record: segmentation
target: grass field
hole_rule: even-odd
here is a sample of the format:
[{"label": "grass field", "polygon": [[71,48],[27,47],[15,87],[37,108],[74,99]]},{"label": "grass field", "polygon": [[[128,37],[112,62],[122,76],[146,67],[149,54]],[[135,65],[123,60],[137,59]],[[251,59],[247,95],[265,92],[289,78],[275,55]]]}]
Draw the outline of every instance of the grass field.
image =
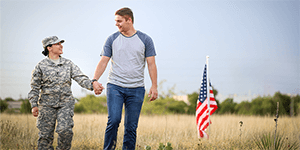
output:
[{"label": "grass field", "polygon": [[[172,145],[173,149],[178,150],[182,149],[186,150],[191,149],[259,149],[253,140],[266,133],[274,134],[275,126],[274,117],[241,116],[231,115],[215,115],[211,116],[212,123],[208,132],[209,136],[209,139],[203,139],[199,140],[196,133],[195,117],[187,115],[168,115],[154,116],[141,115],[139,123],[137,137],[137,145],[136,149],[145,149],[145,146],[150,146],[152,150],[158,149],[160,143],[166,144],[169,141]],[[1,142],[0,149],[36,149],[36,144],[38,137],[38,130],[36,127],[36,119],[31,115],[11,114],[0,114],[1,120]],[[84,114],[75,114],[74,118],[75,124],[73,131],[74,131],[74,135],[72,143],[72,149],[102,149],[104,140],[104,136],[107,119],[107,114],[92,114],[88,115]],[[292,142],[300,144],[300,117],[280,117],[278,121],[277,134],[281,134],[284,139],[283,147],[287,149]],[[117,149],[122,149],[123,133],[124,127],[122,122],[121,122],[118,135]],[[55,134],[54,146],[57,146],[57,134]],[[244,122],[241,128],[239,121]]]}]

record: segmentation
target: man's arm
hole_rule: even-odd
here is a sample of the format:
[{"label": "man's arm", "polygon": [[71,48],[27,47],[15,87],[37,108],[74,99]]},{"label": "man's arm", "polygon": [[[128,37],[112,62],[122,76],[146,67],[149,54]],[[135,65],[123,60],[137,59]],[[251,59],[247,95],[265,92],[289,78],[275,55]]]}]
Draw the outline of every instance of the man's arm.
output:
[{"label": "man's arm", "polygon": [[[102,75],[105,70],[110,59],[110,57],[104,56],[102,56],[97,66],[94,74],[94,78],[93,79],[99,80],[99,79]],[[94,81],[96,82],[93,82],[93,86],[95,94],[97,95],[101,94],[101,93],[103,89],[102,85],[98,82]]]},{"label": "man's arm", "polygon": [[150,101],[154,101],[158,96],[157,85],[157,69],[155,61],[155,56],[151,56],[146,58],[148,66],[149,73],[152,83],[152,85],[149,92],[148,97],[150,97],[151,95]]}]

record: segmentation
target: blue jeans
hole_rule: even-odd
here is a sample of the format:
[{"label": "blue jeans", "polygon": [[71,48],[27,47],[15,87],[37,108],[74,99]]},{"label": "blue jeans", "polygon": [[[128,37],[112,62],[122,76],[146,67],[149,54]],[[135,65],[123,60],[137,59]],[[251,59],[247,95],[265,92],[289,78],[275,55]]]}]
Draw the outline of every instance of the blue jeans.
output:
[{"label": "blue jeans", "polygon": [[123,104],[125,104],[125,116],[124,125],[125,129],[123,143],[123,149],[134,150],[136,142],[136,132],[141,109],[143,104],[145,91],[144,87],[132,88],[124,88],[113,84],[107,83],[107,96],[108,116],[108,120],[105,135],[104,145],[104,149],[107,150],[115,149],[117,141],[117,134],[120,121],[121,121]]}]

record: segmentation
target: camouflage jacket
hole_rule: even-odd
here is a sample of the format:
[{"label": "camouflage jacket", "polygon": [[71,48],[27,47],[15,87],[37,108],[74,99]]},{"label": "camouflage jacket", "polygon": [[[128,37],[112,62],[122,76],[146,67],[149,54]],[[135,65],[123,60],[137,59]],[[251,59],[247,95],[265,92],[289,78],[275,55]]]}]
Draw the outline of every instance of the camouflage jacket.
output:
[{"label": "camouflage jacket", "polygon": [[31,104],[31,107],[37,107],[39,101],[39,105],[44,105],[54,107],[59,107],[67,105],[71,105],[71,106],[75,104],[75,100],[72,94],[71,87],[71,83],[72,83],[71,79],[74,79],[80,86],[89,90],[93,90],[92,81],[85,75],[81,71],[79,67],[74,64],[71,60],[60,57],[60,63],[56,64],[52,62],[48,57],[40,61],[32,72],[31,89],[28,95],[28,98]]}]

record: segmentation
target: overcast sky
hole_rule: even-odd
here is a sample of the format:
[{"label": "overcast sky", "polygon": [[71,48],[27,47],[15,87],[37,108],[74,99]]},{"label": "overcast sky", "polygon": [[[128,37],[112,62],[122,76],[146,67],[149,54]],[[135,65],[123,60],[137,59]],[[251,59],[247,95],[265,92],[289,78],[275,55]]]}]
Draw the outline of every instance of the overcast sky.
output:
[{"label": "overcast sky", "polygon": [[[55,1],[35,0],[1,0],[1,88],[0,97],[3,99],[7,97],[18,98],[26,98],[30,88],[31,72],[37,63],[44,58],[42,54],[42,39],[48,36],[55,35],[65,40],[63,57],[70,59],[81,68],[85,74],[92,78],[97,64],[100,59],[100,53],[107,37],[117,31],[114,19],[115,11],[123,7],[128,7],[133,10],[135,22],[134,27],[152,37],[157,52],[156,61],[158,69],[158,82],[165,81],[159,89],[160,94],[175,86],[175,92],[179,95],[190,94],[199,90],[204,67],[207,55],[209,58],[209,68],[211,83],[219,93],[220,101],[233,94],[242,95],[272,95],[278,91],[284,93],[299,94],[300,75],[299,36],[299,12],[300,8],[298,0],[257,1],[243,0],[216,0],[212,1],[208,0],[182,1],[145,0],[141,1],[133,0],[128,1],[88,0],[59,0]],[[74,80],[72,90],[75,97],[81,97],[88,93],[93,93],[82,89]],[[146,67],[145,72],[145,86],[148,91],[151,86],[151,81]],[[106,85],[109,67],[98,81]]]}]

